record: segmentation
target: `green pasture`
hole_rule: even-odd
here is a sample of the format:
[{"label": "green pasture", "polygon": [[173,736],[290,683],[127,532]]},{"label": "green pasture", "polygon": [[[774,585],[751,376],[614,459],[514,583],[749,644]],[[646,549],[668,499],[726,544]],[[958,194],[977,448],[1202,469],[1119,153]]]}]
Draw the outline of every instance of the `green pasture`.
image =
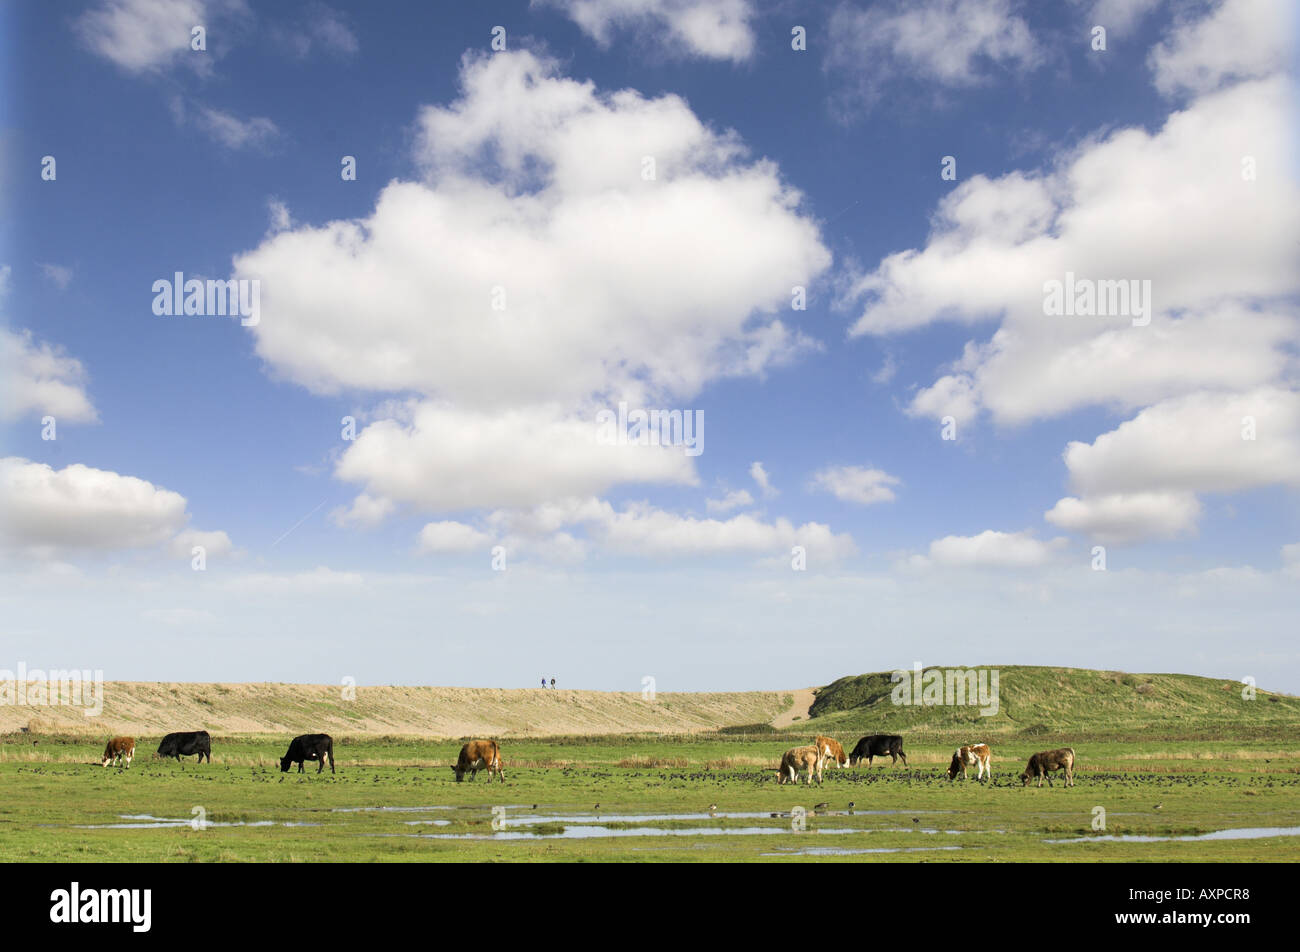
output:
[{"label": "green pasture", "polygon": [[[450,768],[460,741],[334,736],[339,772],[280,773],[278,762],[288,737],[213,737],[213,764],[151,760],[158,738],[138,738],[137,758],[128,770],[99,766],[103,739],[13,733],[0,739],[0,861],[610,861],[916,862],[1135,861],[1295,862],[1300,859],[1300,836],[1274,834],[1257,838],[1112,842],[1101,835],[1199,836],[1227,830],[1300,828],[1300,761],[1292,729],[1259,725],[1239,739],[1160,739],[1129,731],[1011,736],[994,742],[994,781],[949,783],[943,775],[954,746],[979,738],[937,730],[906,734],[909,766],[882,764],[826,772],[822,786],[777,786],[774,769],[783,750],[823,727],[819,722],[781,732],[736,730],[702,735],[579,737],[501,740],[508,782],[455,782]],[[1022,788],[1017,776],[1033,751],[1073,745],[1078,757],[1075,787]],[[806,810],[805,830],[794,831],[796,806]],[[834,735],[850,747],[857,735],[839,731]]]}]

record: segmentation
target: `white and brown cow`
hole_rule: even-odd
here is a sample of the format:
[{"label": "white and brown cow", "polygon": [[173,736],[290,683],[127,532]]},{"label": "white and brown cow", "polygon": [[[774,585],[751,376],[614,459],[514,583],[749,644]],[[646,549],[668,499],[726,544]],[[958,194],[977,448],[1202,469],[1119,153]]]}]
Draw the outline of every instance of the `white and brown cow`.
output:
[{"label": "white and brown cow", "polygon": [[134,755],[135,745],[134,739],[130,737],[118,736],[109,739],[103,755],[102,766],[107,767],[112,763],[121,763],[123,767],[128,767]]},{"label": "white and brown cow", "polygon": [[848,766],[848,758],[839,742],[830,737],[818,735],[815,739],[815,745],[818,749],[824,765],[833,761],[839,769]]},{"label": "white and brown cow", "polygon": [[456,773],[456,781],[461,782],[468,771],[471,781],[475,778],[478,769],[486,769],[490,779],[494,771],[500,781],[504,782],[504,776],[498,743],[492,740],[472,740],[464,745],[460,752],[457,764],[450,767]]},{"label": "white and brown cow", "polygon": [[819,786],[822,782],[822,773],[824,758],[815,744],[788,749],[783,756],[777,773],[778,783],[797,783],[799,770],[807,771],[807,784],[811,785],[815,773]]},{"label": "white and brown cow", "polygon": [[967,768],[971,766],[978,766],[977,780],[983,780],[986,772],[991,781],[991,750],[989,746],[983,743],[960,747],[954,753],[947,774],[949,780],[953,781],[959,771],[963,780],[967,779]]}]

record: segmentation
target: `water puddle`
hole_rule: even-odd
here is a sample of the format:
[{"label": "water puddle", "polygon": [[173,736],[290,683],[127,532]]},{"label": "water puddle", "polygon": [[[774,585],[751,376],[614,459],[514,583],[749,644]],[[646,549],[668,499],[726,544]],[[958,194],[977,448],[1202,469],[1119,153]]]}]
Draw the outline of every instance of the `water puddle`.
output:
[{"label": "water puddle", "polygon": [[706,827],[684,828],[643,827],[613,828],[601,825],[575,825],[564,827],[563,831],[545,832],[506,830],[490,833],[440,834],[405,834],[419,838],[465,840],[520,840],[646,837],[737,836],[782,834],[791,835],[825,835],[859,833],[864,831],[846,828],[838,828],[809,830],[796,834],[787,827]]},{"label": "water puddle", "polygon": [[[651,814],[621,814],[616,812],[548,813],[503,813],[503,821],[507,826],[532,825],[543,823],[573,823],[592,824],[666,822],[711,819],[792,819],[791,812],[743,812],[716,811],[710,812]],[[893,810],[863,811],[816,811],[809,808],[805,815],[811,819],[851,816],[930,815],[942,813],[952,813],[957,811],[915,811]]]},{"label": "water puddle", "polygon": [[[73,828],[88,829],[159,829],[192,827],[195,822],[195,817],[170,818],[141,814],[139,815],[119,815],[120,819],[133,822],[109,824],[77,825]],[[203,827],[317,827],[323,824],[301,821],[265,821],[203,821]]]},{"label": "water puddle", "polygon": [[457,809],[457,807],[446,805],[439,805],[435,806],[376,806],[342,807],[331,808],[330,813],[386,812],[404,812],[408,813],[427,812]]},{"label": "water puddle", "polygon": [[1140,842],[1145,843],[1183,841],[1213,841],[1258,839],[1285,836],[1300,836],[1300,827],[1273,827],[1271,828],[1242,828],[1221,830],[1203,834],[1169,836],[1147,835],[1113,835],[1089,836],[1067,839],[1050,839],[1043,842],[1051,844],[1095,842]]},{"label": "water puddle", "polygon": [[844,849],[832,847],[812,847],[803,849],[764,853],[759,855],[771,857],[804,856],[836,856],[889,853],[907,853],[941,851],[953,851],[962,850],[961,846],[941,846],[937,847],[879,848],[849,849]]}]

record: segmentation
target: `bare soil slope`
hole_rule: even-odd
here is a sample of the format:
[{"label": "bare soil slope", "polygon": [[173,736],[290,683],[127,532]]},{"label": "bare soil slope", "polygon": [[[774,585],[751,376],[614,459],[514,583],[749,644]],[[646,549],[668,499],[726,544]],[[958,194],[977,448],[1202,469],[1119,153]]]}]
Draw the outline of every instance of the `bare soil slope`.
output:
[{"label": "bare soil slope", "polygon": [[381,686],[355,688],[355,700],[345,700],[340,686],[269,683],[211,683],[105,682],[102,715],[86,718],[76,706],[0,706],[0,733],[26,728],[39,732],[154,735],[170,731],[202,729],[221,734],[249,734],[323,732],[352,735],[415,735],[440,737],[634,733],[688,733],[734,726],[770,723],[791,708],[792,692],[659,693],[650,701],[637,692]]}]

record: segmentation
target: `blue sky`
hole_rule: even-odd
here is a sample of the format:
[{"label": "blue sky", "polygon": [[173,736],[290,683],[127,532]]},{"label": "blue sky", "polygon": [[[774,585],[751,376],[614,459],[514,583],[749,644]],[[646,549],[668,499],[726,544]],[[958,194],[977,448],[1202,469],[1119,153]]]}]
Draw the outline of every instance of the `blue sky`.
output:
[{"label": "blue sky", "polygon": [[[4,385],[3,666],[102,668],[108,678],[530,686],[543,672],[571,686],[636,691],[648,673],[662,690],[777,688],[823,683],[847,673],[924,664],[1055,664],[1256,678],[1263,687],[1299,691],[1300,407],[1296,362],[1300,204],[1294,114],[1295,16],[1278,0],[1185,4],[1083,0],[1047,5],[985,0],[767,5],[741,0],[561,0],[473,6],[103,0],[81,5],[8,4],[1,18],[8,73],[2,111]],[[152,285],[175,274],[259,281],[259,322],[154,314]],[[594,414],[618,403],[703,414],[705,451],[600,444]],[[1069,271],[1091,281],[1151,281],[1151,315],[1048,316],[1042,286]],[[206,50],[191,50],[191,26],[204,25]],[[356,157],[356,181],[340,177],[341,157]]]}]

